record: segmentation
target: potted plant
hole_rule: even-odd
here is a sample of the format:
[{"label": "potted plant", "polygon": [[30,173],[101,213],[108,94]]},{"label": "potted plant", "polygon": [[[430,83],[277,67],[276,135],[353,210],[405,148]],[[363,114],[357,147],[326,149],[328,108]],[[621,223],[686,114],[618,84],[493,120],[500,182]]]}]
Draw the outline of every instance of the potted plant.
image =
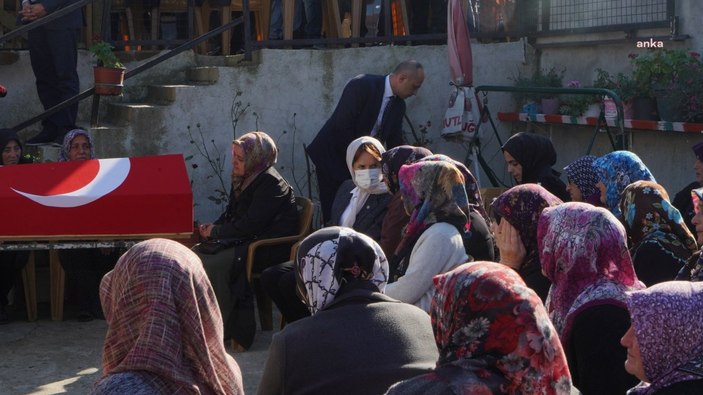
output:
[{"label": "potted plant", "polygon": [[656,99],[656,105],[662,120],[671,121],[683,120],[686,116],[686,107],[699,102],[700,91],[696,91],[696,87],[703,71],[703,65],[700,60],[700,54],[683,49],[656,49],[637,55],[630,55],[633,68],[633,75],[636,82],[638,92],[640,96]]},{"label": "potted plant", "polygon": [[98,65],[94,67],[95,93],[99,95],[120,95],[122,92],[125,70],[124,66],[115,55],[111,44],[101,40],[95,40],[89,47],[89,51],[92,52],[98,61]]},{"label": "potted plant", "polygon": [[[599,116],[600,110],[600,101],[598,96],[587,94],[565,94],[561,96],[561,104],[559,107],[559,113],[562,115],[577,116]],[[569,81],[568,88],[581,88],[580,81],[577,80]]]},{"label": "potted plant", "polygon": [[605,70],[600,68],[596,69],[596,77],[593,82],[593,87],[612,90],[616,93],[622,102],[623,106],[623,115],[625,119],[632,119],[633,117],[632,105],[633,99],[637,92],[637,87],[633,78],[627,74],[620,72],[616,74],[612,74]]},{"label": "potted plant", "polygon": [[[562,83],[564,70],[559,71],[554,67],[547,69],[538,69],[529,77],[521,75],[512,79],[516,87],[526,88],[543,87],[554,87],[558,88],[562,87]],[[525,104],[534,103],[539,104],[542,113],[549,114],[557,114],[559,106],[559,100],[556,94],[536,93],[525,93],[519,92],[515,94],[516,102]]]}]

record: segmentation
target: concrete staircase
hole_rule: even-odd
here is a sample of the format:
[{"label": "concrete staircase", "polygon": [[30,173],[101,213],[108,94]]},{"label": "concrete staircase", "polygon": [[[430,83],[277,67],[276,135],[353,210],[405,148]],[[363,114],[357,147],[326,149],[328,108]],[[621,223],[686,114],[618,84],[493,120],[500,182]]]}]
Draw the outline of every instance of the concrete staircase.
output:
[{"label": "concrete staircase", "polygon": [[[90,129],[94,141],[96,156],[100,158],[152,155],[162,153],[160,142],[164,134],[158,121],[174,115],[169,112],[179,110],[171,108],[179,96],[194,91],[200,91],[198,95],[209,86],[217,84],[219,80],[219,66],[234,66],[241,61],[241,56],[229,56],[210,59],[203,57],[197,62],[205,65],[190,67],[177,75],[185,75],[185,82],[181,84],[158,84],[136,87],[132,86],[131,92],[146,92],[134,100],[126,94],[118,98],[102,98],[100,105],[99,127],[89,127],[90,120],[79,120],[79,126]],[[58,160],[61,148],[50,145],[42,145],[33,147],[26,147],[26,151],[42,162]],[[128,80],[126,86],[131,85]]]}]

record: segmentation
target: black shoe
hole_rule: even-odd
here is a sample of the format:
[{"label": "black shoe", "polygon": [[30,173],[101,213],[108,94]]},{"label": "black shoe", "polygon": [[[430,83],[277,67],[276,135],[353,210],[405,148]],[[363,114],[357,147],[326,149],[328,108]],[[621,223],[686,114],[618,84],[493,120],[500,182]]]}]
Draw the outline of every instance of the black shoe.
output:
[{"label": "black shoe", "polygon": [[7,309],[5,305],[0,305],[0,325],[9,324],[11,321],[10,317],[7,311]]},{"label": "black shoe", "polygon": [[45,144],[49,143],[53,143],[57,136],[57,131],[51,131],[47,129],[43,129],[40,133],[26,141],[25,144],[29,146]]},{"label": "black shoe", "polygon": [[77,321],[80,322],[89,322],[93,320],[94,318],[92,314],[88,311],[82,310],[84,311],[79,311],[77,318]]}]

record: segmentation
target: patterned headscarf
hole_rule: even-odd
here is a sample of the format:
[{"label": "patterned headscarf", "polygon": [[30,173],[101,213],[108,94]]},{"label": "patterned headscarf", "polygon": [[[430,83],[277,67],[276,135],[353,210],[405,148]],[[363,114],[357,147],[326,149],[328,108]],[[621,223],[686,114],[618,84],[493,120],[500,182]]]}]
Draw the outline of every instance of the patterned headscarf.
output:
[{"label": "patterned headscarf", "polygon": [[[681,269],[676,278],[677,280],[696,281],[703,281],[703,253],[699,253],[692,256],[684,267]],[[695,214],[699,213],[698,203],[703,199],[703,188],[692,189],[691,192],[692,202]]]},{"label": "patterned headscarf", "polygon": [[448,383],[456,394],[570,394],[571,380],[564,351],[540,299],[513,270],[492,262],[476,262],[464,264],[449,272],[433,277],[436,290],[430,311],[433,328],[440,355],[435,374]]},{"label": "patterned headscarf", "polygon": [[700,380],[703,376],[703,303],[703,283],[694,283],[682,281],[671,281],[657,284],[645,290],[633,292],[629,295],[627,302],[632,324],[639,347],[645,374],[650,383],[641,383],[627,393],[629,394],[643,395],[656,393],[661,389],[679,382],[694,380]]},{"label": "patterned headscarf", "polygon": [[275,164],[277,159],[278,150],[272,138],[264,132],[258,131],[254,131],[245,134],[233,141],[232,152],[232,156],[234,159],[234,146],[240,146],[244,153],[244,176],[232,176],[232,189],[236,191],[243,191],[259,174]]},{"label": "patterned headscarf", "polygon": [[223,322],[214,292],[199,258],[191,251],[179,243],[163,239],[153,239],[137,244],[121,257],[113,270],[105,275],[101,283],[100,296],[108,325],[102,360],[104,375],[126,371],[146,371],[157,375],[169,384],[169,388],[162,388],[163,393],[184,393],[243,394],[242,376],[237,363],[226,353],[223,342]]},{"label": "patterned headscarf", "polygon": [[407,145],[402,145],[390,149],[382,154],[382,171],[384,179],[387,183],[389,191],[393,194],[397,193],[399,189],[398,173],[402,165],[413,163],[421,159],[432,155],[431,151],[423,147],[418,147]]},{"label": "patterned headscarf", "polygon": [[622,192],[627,185],[640,180],[657,182],[654,177],[646,166],[637,155],[629,151],[615,151],[596,159],[593,163],[593,167],[599,179],[606,187],[606,206],[615,216],[620,216],[620,210],[618,206]]},{"label": "patterned headscarf", "polygon": [[393,271],[394,275],[403,276],[407,267],[410,254],[415,244],[423,232],[432,225],[439,222],[447,222],[455,227],[465,241],[470,237],[470,225],[469,218],[470,210],[464,186],[464,178],[456,166],[449,162],[441,161],[421,161],[413,164],[402,166],[399,173],[400,190],[406,212],[410,212],[410,219],[404,230],[402,238],[394,254]]},{"label": "patterned headscarf", "polygon": [[548,172],[554,172],[558,177],[559,173],[550,168],[556,163],[557,155],[552,143],[547,137],[533,133],[519,132],[509,138],[502,147],[502,151],[507,151],[522,167],[522,178],[521,183],[537,183],[541,175]]},{"label": "patterned headscarf", "polygon": [[464,177],[464,183],[469,205],[473,211],[478,212],[484,219],[489,227],[492,222],[485,209],[477,180],[474,176],[464,164],[445,155],[439,154],[435,154],[422,159],[428,161],[446,161],[452,163],[457,167]]},{"label": "patterned headscarf", "polygon": [[598,157],[591,155],[587,155],[579,158],[570,164],[564,167],[564,171],[569,179],[579,188],[584,200],[589,197],[599,192],[598,188],[595,186],[598,182],[598,177],[593,167],[593,163]]},{"label": "patterned headscarf", "polygon": [[638,181],[629,185],[624,189],[619,206],[621,213],[621,219],[630,238],[633,246],[632,250],[636,251],[641,243],[648,240],[653,240],[671,251],[676,252],[676,257],[680,257],[681,265],[685,264],[686,258],[697,251],[696,240],[685,224],[679,211],[670,203],[668,194],[662,186],[652,181]]},{"label": "patterned headscarf", "polygon": [[69,161],[70,149],[72,143],[75,137],[80,136],[85,136],[87,139],[90,146],[90,155],[89,159],[95,159],[94,150],[94,143],[91,135],[88,131],[81,129],[73,129],[66,134],[63,141],[62,149],[59,156],[59,162]]},{"label": "patterned headscarf", "polygon": [[605,304],[625,307],[625,291],[641,289],[643,285],[637,279],[627,246],[625,230],[621,223],[606,209],[581,202],[572,202],[545,209],[539,219],[537,237],[539,241],[540,259],[543,272],[552,283],[546,305],[551,319],[561,338],[563,344],[569,344],[569,337],[573,319],[582,308]]},{"label": "patterned headscarf", "polygon": [[563,203],[560,199],[552,194],[543,187],[537,184],[521,184],[506,191],[493,201],[491,208],[492,213],[508,221],[518,232],[526,251],[526,255],[520,270],[526,270],[535,266],[539,267],[539,252],[537,246],[537,223],[541,213],[547,207],[555,206]]},{"label": "patterned headscarf", "polygon": [[318,230],[307,237],[301,244],[298,250],[296,267],[299,292],[303,295],[309,310],[313,315],[329,306],[345,284],[360,281],[373,283],[382,294],[388,279],[388,264],[385,256],[381,248],[373,239],[350,228],[340,227],[329,227]]}]

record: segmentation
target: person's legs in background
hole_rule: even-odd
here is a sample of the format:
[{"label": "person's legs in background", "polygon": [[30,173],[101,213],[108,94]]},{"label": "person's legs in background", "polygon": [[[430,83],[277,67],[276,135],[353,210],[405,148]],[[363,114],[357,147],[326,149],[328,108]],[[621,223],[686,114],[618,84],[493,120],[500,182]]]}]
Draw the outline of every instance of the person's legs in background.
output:
[{"label": "person's legs in background", "polygon": [[303,0],[305,10],[306,26],[305,25],[306,38],[312,39],[321,37],[322,23],[322,5],[320,0]]},{"label": "person's legs in background", "polygon": [[276,305],[286,323],[290,323],[311,315],[307,307],[299,298],[296,293],[296,288],[295,267],[293,261],[289,261],[268,268],[263,271],[261,275],[261,282],[263,289],[269,296]]}]

